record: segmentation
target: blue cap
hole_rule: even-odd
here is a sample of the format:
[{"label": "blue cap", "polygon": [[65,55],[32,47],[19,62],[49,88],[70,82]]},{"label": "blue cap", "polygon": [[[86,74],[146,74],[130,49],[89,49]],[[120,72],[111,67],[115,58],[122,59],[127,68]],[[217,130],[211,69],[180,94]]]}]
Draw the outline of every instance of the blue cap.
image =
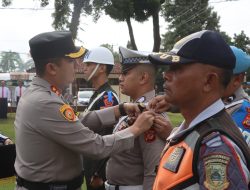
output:
[{"label": "blue cap", "polygon": [[236,58],[236,63],[235,67],[233,71],[233,74],[239,74],[247,71],[250,66],[250,56],[245,52],[241,49],[238,48],[234,46],[230,46]]},{"label": "blue cap", "polygon": [[154,64],[165,65],[178,64],[199,63],[212,65],[221,68],[233,70],[235,66],[235,57],[232,51],[229,46],[224,40],[220,34],[214,31],[205,30],[198,32],[189,35],[185,37],[176,43],[173,48],[170,52],[154,54],[149,55],[149,60]]}]

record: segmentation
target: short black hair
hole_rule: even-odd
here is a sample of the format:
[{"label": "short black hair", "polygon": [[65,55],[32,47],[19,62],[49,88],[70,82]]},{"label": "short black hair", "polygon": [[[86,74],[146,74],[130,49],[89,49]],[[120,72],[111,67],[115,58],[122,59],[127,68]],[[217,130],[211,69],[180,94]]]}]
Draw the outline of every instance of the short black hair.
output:
[{"label": "short black hair", "polygon": [[35,66],[36,74],[41,77],[44,76],[45,72],[46,65],[49,63],[52,63],[59,64],[59,63],[62,58],[48,58],[50,59],[45,59],[35,60],[34,62]]},{"label": "short black hair", "polygon": [[106,71],[107,77],[109,75],[113,68],[113,65],[106,65]]},{"label": "short black hair", "polygon": [[218,69],[220,70],[219,75],[220,80],[221,84],[224,88],[226,88],[230,82],[233,76],[233,70],[229,69]]}]

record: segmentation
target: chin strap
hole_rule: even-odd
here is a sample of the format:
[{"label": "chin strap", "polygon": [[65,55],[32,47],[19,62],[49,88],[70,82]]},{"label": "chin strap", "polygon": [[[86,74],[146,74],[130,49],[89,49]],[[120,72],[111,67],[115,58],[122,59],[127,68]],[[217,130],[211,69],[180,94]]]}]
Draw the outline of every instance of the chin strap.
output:
[{"label": "chin strap", "polygon": [[97,64],[95,68],[87,79],[88,82],[93,76],[96,72],[99,67],[99,64]]}]

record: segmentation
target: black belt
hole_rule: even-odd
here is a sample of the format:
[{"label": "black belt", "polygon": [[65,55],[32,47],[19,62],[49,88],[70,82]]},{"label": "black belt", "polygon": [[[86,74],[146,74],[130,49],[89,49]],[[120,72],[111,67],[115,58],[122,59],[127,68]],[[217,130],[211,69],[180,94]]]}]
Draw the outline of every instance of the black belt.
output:
[{"label": "black belt", "polygon": [[17,185],[21,187],[23,187],[29,190],[75,190],[78,188],[80,188],[83,182],[83,174],[82,174],[77,177],[69,181],[55,182],[44,183],[40,182],[35,182],[29,181],[18,176],[16,177]]}]

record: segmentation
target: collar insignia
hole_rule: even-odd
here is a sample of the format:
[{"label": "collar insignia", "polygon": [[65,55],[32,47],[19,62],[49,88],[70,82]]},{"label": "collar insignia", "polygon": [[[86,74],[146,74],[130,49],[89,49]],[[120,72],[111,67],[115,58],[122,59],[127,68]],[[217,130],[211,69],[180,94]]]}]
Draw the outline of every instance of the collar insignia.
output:
[{"label": "collar insignia", "polygon": [[51,91],[58,95],[59,97],[61,94],[60,90],[56,87],[57,86],[51,85]]}]

